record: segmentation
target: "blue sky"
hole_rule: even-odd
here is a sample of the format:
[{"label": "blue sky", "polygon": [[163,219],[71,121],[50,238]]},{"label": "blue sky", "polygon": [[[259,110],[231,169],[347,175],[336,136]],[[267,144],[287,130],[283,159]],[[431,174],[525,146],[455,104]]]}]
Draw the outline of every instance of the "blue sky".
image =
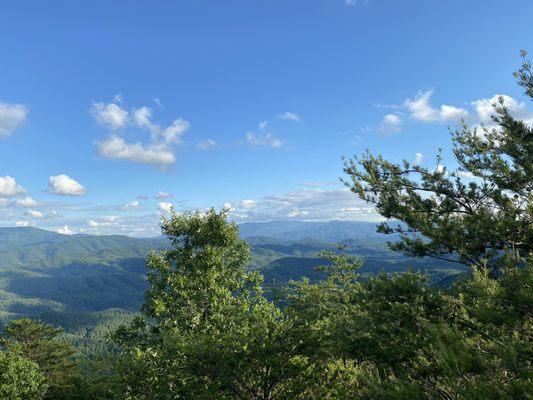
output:
[{"label": "blue sky", "polygon": [[306,219],[315,220],[339,219],[376,220],[375,213],[344,190],[338,179],[342,174],[341,156],[359,154],[368,148],[393,160],[410,159],[432,166],[439,146],[443,148],[445,166],[454,167],[448,131],[463,116],[471,126],[487,120],[492,98],[504,94],[514,114],[533,121],[533,107],[525,101],[511,74],[519,65],[519,49],[533,49],[532,1],[496,1],[300,0],[192,1],[32,1],[5,2],[0,8],[0,226],[32,225],[66,233],[120,233],[139,236],[156,235],[159,218],[171,204],[178,210],[231,205],[234,220]]}]

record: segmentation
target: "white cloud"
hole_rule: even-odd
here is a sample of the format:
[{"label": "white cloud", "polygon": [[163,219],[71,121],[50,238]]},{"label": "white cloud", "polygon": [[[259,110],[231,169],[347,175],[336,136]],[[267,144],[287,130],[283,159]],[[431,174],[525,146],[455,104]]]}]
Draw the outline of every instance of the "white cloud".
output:
[{"label": "white cloud", "polygon": [[61,174],[56,176],[49,176],[49,182],[48,186],[50,192],[57,195],[68,196],[81,196],[86,194],[86,190],[80,183],[75,180],[64,174]]},{"label": "white cloud", "polygon": [[91,220],[87,221],[88,225],[92,228],[105,227],[116,226],[120,224],[121,220],[119,216],[107,216],[101,218],[97,220]]},{"label": "white cloud", "polygon": [[416,120],[426,122],[430,122],[438,120],[437,111],[428,103],[434,91],[427,91],[425,92],[421,92],[413,99],[406,99],[404,103],[405,108],[411,113],[411,117]]},{"label": "white cloud", "polygon": [[44,218],[44,214],[42,212],[35,210],[26,210],[24,214],[29,217],[36,218]]},{"label": "white cloud", "polygon": [[159,206],[159,210],[164,212],[169,213],[171,212],[173,206],[172,203],[168,202],[161,202],[157,205]]},{"label": "white cloud", "polygon": [[292,218],[306,216],[309,214],[309,211],[302,211],[297,208],[293,208],[295,209],[290,210],[287,215],[290,218]]},{"label": "white cloud", "polygon": [[109,129],[114,130],[118,130],[126,127],[129,122],[129,113],[117,104],[113,103],[105,104],[101,102],[93,103],[90,111],[93,116],[98,123],[103,126]]},{"label": "white cloud", "polygon": [[25,220],[15,221],[15,225],[19,227],[25,227],[34,226],[35,224],[34,222]]},{"label": "white cloud", "polygon": [[275,137],[270,133],[256,134],[249,131],[246,135],[247,142],[254,147],[269,147],[274,149],[283,147],[283,142],[279,139]]},{"label": "white cloud", "polygon": [[[146,106],[130,109],[129,111],[121,106],[122,100],[117,99],[113,104],[93,103],[91,113],[100,124],[114,132],[105,141],[96,143],[100,154],[106,158],[127,160],[133,162],[156,165],[162,167],[175,163],[175,155],[172,145],[181,143],[183,134],[190,128],[190,123],[182,118],[174,120],[172,124],[164,129],[152,120],[152,109]],[[116,131],[129,126],[135,126],[150,132],[150,138],[148,143],[142,140],[134,143],[128,141],[123,134],[118,135]]]},{"label": "white cloud", "polygon": [[217,147],[217,142],[211,139],[205,139],[207,140],[200,141],[197,145],[196,147],[201,150],[208,150]]},{"label": "white cloud", "polygon": [[271,133],[267,131],[268,125],[268,121],[263,121],[258,124],[259,133],[249,132],[246,133],[246,139],[249,145],[253,147],[268,147],[274,149],[281,148],[283,145],[283,141],[277,138]]},{"label": "white cloud", "polygon": [[175,120],[170,126],[163,130],[160,134],[167,143],[181,143],[181,137],[190,127],[190,123],[187,121],[180,118]]},{"label": "white cloud", "polygon": [[125,204],[120,208],[123,210],[136,210],[140,208],[141,208],[139,201],[135,200]]},{"label": "white cloud", "polygon": [[459,108],[453,106],[445,105],[440,105],[439,120],[443,122],[451,122],[456,123],[462,120],[467,118],[469,114],[465,109]]},{"label": "white cloud", "polygon": [[529,125],[533,125],[533,112],[527,110],[526,104],[524,102],[520,102],[510,96],[497,94],[490,98],[479,99],[471,103],[477,113],[480,122],[489,126],[493,123],[491,116],[494,112],[494,105],[499,105],[499,98],[503,99],[504,106],[508,109],[511,115],[515,118],[523,120]]},{"label": "white cloud", "polygon": [[0,102],[0,138],[6,138],[12,135],[12,134],[20,125],[24,123],[27,117],[28,111],[27,107],[21,104],[11,104]]},{"label": "white cloud", "polygon": [[16,200],[16,204],[22,207],[35,207],[39,204],[38,203],[36,200],[29,196],[25,196],[25,197]]},{"label": "white cloud", "polygon": [[279,115],[278,116],[279,119],[288,120],[292,121],[299,122],[301,119],[299,115],[293,112],[285,112]]},{"label": "white cloud", "polygon": [[396,114],[387,114],[383,119],[377,131],[382,135],[386,136],[387,135],[393,135],[398,133],[402,131],[402,119]]},{"label": "white cloud", "polygon": [[171,194],[167,192],[160,190],[154,195],[154,198],[159,199],[165,199],[172,198],[175,197]]},{"label": "white cloud", "polygon": [[341,209],[341,211],[345,213],[356,213],[361,211],[364,210],[363,208],[359,207],[346,207]]},{"label": "white cloud", "polygon": [[308,220],[328,220],[337,219],[371,221],[382,221],[381,217],[375,212],[374,208],[361,201],[347,189],[307,189],[284,194],[267,196],[251,201],[242,201],[235,203],[231,218],[237,221],[261,221],[295,219]]},{"label": "white cloud", "polygon": [[115,159],[120,159],[135,162],[163,166],[175,163],[175,156],[172,150],[167,146],[163,144],[152,144],[145,146],[140,143],[127,143],[120,137],[113,135],[107,140],[98,144],[99,153],[106,158]]},{"label": "white cloud", "polygon": [[56,231],[57,233],[65,235],[72,235],[73,233],[73,231],[67,226],[69,225],[64,225],[63,227],[59,227]]},{"label": "white cloud", "polygon": [[10,176],[6,175],[7,176],[0,176],[0,197],[12,197],[26,192],[24,188],[17,183],[15,179]]},{"label": "white cloud", "polygon": [[416,153],[415,156],[414,165],[419,165],[423,162],[424,158],[423,154],[421,153]]},{"label": "white cloud", "polygon": [[433,90],[423,92],[419,92],[417,96],[413,99],[406,99],[403,106],[410,112],[410,116],[415,120],[422,122],[451,122],[456,123],[463,119],[468,117],[468,112],[464,109],[444,104],[438,109],[434,108],[430,103],[431,96],[433,95]]},{"label": "white cloud", "polygon": [[145,106],[134,110],[133,113],[133,118],[136,125],[144,129],[149,130],[154,136],[159,132],[159,127],[151,122],[151,118],[152,114],[151,109]]},{"label": "white cloud", "polygon": [[248,199],[244,199],[246,200],[242,200],[241,203],[242,207],[246,209],[250,209],[256,206],[256,202],[254,200]]}]

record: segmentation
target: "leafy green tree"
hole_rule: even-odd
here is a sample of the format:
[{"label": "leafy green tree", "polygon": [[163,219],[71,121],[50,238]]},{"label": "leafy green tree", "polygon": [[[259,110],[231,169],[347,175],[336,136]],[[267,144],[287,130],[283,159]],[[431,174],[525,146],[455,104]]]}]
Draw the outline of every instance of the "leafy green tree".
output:
[{"label": "leafy green tree", "polygon": [[172,249],[161,253],[151,253],[148,258],[150,288],[147,293],[141,316],[129,326],[118,330],[114,338],[131,359],[124,374],[130,399],[220,398],[259,399],[287,398],[288,387],[301,368],[298,358],[293,357],[294,342],[291,335],[287,334],[291,324],[277,307],[262,296],[261,278],[257,273],[248,271],[249,251],[247,243],[239,238],[237,225],[227,222],[225,213],[212,210],[205,213],[174,214],[162,223],[162,230],[172,244]]},{"label": "leafy green tree", "polygon": [[0,398],[7,400],[38,400],[43,399],[47,389],[45,378],[39,369],[39,366],[34,362],[23,357],[19,349],[14,348],[7,351],[0,351]]},{"label": "leafy green tree", "polygon": [[63,329],[53,327],[31,319],[19,319],[11,322],[4,327],[1,340],[3,344],[7,349],[18,348],[25,358],[34,362],[39,366],[39,371],[44,375],[48,388],[45,398],[57,399],[67,392],[72,385],[77,373],[76,365],[73,361],[73,357],[76,352],[72,346],[60,338]]}]

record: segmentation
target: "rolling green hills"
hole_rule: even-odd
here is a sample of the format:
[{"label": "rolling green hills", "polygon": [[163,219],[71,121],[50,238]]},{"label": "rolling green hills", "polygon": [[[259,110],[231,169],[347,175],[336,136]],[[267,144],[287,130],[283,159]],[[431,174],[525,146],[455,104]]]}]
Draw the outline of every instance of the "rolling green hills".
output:
[{"label": "rolling green hills", "polygon": [[[0,321],[28,316],[63,326],[69,332],[82,337],[104,330],[106,325],[115,326],[117,322],[131,317],[139,308],[143,301],[147,284],[145,276],[145,259],[148,251],[164,249],[168,243],[162,238],[141,239],[122,236],[63,235],[34,228],[0,228]],[[316,254],[323,249],[336,251],[338,242],[346,246],[347,253],[361,257],[363,264],[361,271],[362,276],[382,271],[399,272],[412,268],[425,271],[430,275],[432,282],[438,282],[465,271],[466,269],[429,260],[410,259],[388,250],[383,237],[375,233],[374,224],[351,222],[275,222],[267,223],[251,223],[241,225],[241,234],[250,244],[252,255],[250,268],[259,270],[264,274],[267,285],[279,285],[304,276],[314,279],[321,279],[324,274],[315,268],[323,262]]]}]

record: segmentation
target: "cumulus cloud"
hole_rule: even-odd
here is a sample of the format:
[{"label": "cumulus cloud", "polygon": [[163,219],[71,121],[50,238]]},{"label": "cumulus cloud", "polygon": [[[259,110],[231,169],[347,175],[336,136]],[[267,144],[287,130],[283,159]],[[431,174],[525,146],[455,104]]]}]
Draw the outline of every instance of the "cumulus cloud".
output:
[{"label": "cumulus cloud", "polygon": [[459,122],[462,118],[466,118],[468,116],[468,112],[464,109],[448,105],[443,104],[438,109],[433,107],[430,103],[431,96],[433,95],[433,90],[423,92],[419,92],[417,96],[413,99],[406,99],[403,106],[410,112],[410,116],[415,120],[422,122]]},{"label": "cumulus cloud", "polygon": [[[107,104],[101,103],[94,103],[91,109],[91,113],[99,124],[112,131],[109,137],[101,142],[97,142],[98,150],[101,155],[107,158],[125,160],[138,163],[150,164],[160,166],[167,166],[175,162],[175,154],[172,145],[181,143],[183,134],[190,128],[190,122],[180,118],[175,120],[167,127],[163,129],[152,120],[152,109],[146,106],[130,109],[129,111],[121,106],[122,100]],[[125,138],[125,131],[120,134],[116,132],[128,126],[134,126],[150,132],[150,137],[148,141],[128,142]]]},{"label": "cumulus cloud", "polygon": [[451,105],[443,104],[438,107],[434,107],[431,103],[431,99],[433,90],[419,92],[414,98],[408,98],[400,105],[388,105],[384,106],[378,104],[375,106],[395,109],[397,114],[387,114],[383,119],[377,131],[383,135],[398,133],[402,130],[402,121],[399,114],[406,111],[412,120],[423,123],[440,123],[457,124],[463,121],[471,125],[475,128],[482,126],[488,129],[496,128],[491,117],[495,111],[494,106],[500,106],[500,99],[503,99],[503,104],[514,118],[522,120],[528,125],[533,126],[533,112],[528,110],[525,102],[520,102],[510,96],[498,94],[488,98],[484,98],[473,101],[470,104],[472,108],[470,112],[464,108],[456,107]]},{"label": "cumulus cloud", "polygon": [[75,180],[64,174],[61,174],[56,176],[50,176],[48,186],[50,193],[63,196],[81,196],[86,194],[86,190],[80,183]]},{"label": "cumulus cloud", "polygon": [[159,202],[158,205],[159,210],[166,213],[170,213],[173,207],[173,204],[169,202]]},{"label": "cumulus cloud", "polygon": [[19,185],[13,177],[7,175],[5,176],[0,176],[0,197],[12,197],[21,194],[25,193],[27,191],[23,187]]},{"label": "cumulus cloud", "polygon": [[116,103],[111,103],[107,104],[100,102],[95,102],[91,107],[90,111],[97,123],[109,129],[113,130],[117,130],[125,128],[129,122],[129,112]]},{"label": "cumulus cloud", "polygon": [[27,117],[28,111],[27,107],[21,104],[11,104],[3,102],[0,102],[0,138],[6,138],[12,135],[12,133],[24,123]]},{"label": "cumulus cloud", "polygon": [[99,153],[106,158],[126,160],[134,162],[154,165],[163,166],[175,163],[175,156],[172,150],[166,144],[151,144],[146,146],[140,143],[126,143],[124,139],[113,134],[109,139],[98,144]]},{"label": "cumulus cloud", "polygon": [[203,150],[208,150],[214,148],[218,146],[217,142],[211,139],[205,139],[207,140],[200,141],[196,146],[198,149]]},{"label": "cumulus cloud", "polygon": [[301,119],[299,115],[293,112],[285,112],[283,113],[278,115],[278,118],[284,120],[288,120],[292,121],[299,122]]},{"label": "cumulus cloud", "polygon": [[388,114],[383,118],[378,130],[381,135],[385,136],[389,135],[393,135],[401,132],[403,123],[401,117],[396,114]]},{"label": "cumulus cloud", "polygon": [[170,193],[160,190],[154,195],[154,198],[159,199],[164,199],[173,198],[174,196]]},{"label": "cumulus cloud", "polygon": [[38,206],[38,202],[36,200],[29,196],[26,196],[20,199],[17,199],[15,203],[19,206],[24,207],[34,207]]},{"label": "cumulus cloud", "polygon": [[59,227],[56,231],[57,233],[65,235],[72,235],[73,233],[73,232],[69,227],[68,225],[63,225],[65,226]]},{"label": "cumulus cloud", "polygon": [[520,102],[510,96],[498,94],[488,98],[476,100],[471,103],[476,112],[480,122],[489,126],[493,123],[491,116],[494,112],[494,105],[500,105],[500,99],[503,99],[503,104],[509,111],[511,115],[515,118],[523,120],[529,125],[533,126],[533,112],[527,110],[525,102]]}]

